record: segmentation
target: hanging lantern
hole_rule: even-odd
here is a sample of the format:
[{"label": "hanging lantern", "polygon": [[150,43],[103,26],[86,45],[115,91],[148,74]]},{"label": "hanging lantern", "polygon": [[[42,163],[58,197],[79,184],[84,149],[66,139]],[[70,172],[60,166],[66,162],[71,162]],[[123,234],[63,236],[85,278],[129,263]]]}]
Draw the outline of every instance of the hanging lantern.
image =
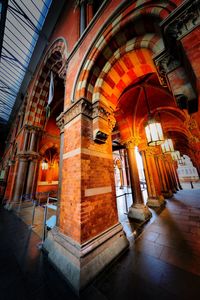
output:
[{"label": "hanging lantern", "polygon": [[163,131],[162,130],[161,123],[152,118],[153,119],[149,119],[145,127],[145,131],[147,139],[148,146],[156,146],[162,144],[164,141]]},{"label": "hanging lantern", "polygon": [[185,164],[184,161],[183,157],[180,157],[180,159],[178,159],[178,164],[182,166]]},{"label": "hanging lantern", "polygon": [[180,153],[179,151],[173,151],[175,152],[171,152],[172,159],[177,161],[181,158]]},{"label": "hanging lantern", "polygon": [[43,160],[41,165],[42,169],[43,170],[47,170],[48,168],[48,162],[45,160]]},{"label": "hanging lantern", "polygon": [[165,153],[169,153],[174,152],[174,149],[172,139],[166,139],[162,145],[161,144],[162,152]]},{"label": "hanging lantern", "polygon": [[163,133],[161,123],[151,117],[151,113],[150,108],[147,97],[145,88],[143,86],[144,97],[146,102],[148,114],[148,120],[146,124],[145,125],[145,130],[147,141],[148,146],[156,146],[162,144],[164,141]]}]

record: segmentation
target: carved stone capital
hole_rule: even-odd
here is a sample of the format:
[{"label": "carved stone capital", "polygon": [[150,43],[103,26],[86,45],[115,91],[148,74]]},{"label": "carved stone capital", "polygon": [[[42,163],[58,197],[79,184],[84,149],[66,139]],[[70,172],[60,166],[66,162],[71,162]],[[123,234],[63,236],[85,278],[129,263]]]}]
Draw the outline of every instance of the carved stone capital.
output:
[{"label": "carved stone capital", "polygon": [[62,131],[63,133],[64,127],[64,114],[62,111],[61,113],[56,119],[56,124],[59,128],[61,133]]},{"label": "carved stone capital", "polygon": [[185,123],[186,127],[190,130],[197,129],[198,127],[196,120],[191,116],[186,122],[185,120]]},{"label": "carved stone capital", "polygon": [[159,150],[155,147],[146,147],[145,151],[146,155],[151,157],[155,155],[158,155],[159,154]]},{"label": "carved stone capital", "polygon": [[180,66],[180,61],[167,51],[164,51],[156,57],[155,58],[154,60],[159,74],[163,81],[163,85],[166,85],[167,87],[166,77],[165,77],[167,73],[168,73]]},{"label": "carved stone capital", "polygon": [[[191,1],[185,1],[185,4],[177,8],[176,17],[174,17],[172,21],[166,26],[165,27],[165,34],[167,37],[167,39],[172,41],[175,39],[181,38],[182,36],[186,34],[199,24],[200,24],[200,0],[195,0]],[[173,46],[172,44],[169,46]]]},{"label": "carved stone capital", "polygon": [[70,122],[76,117],[81,114],[82,114],[90,118],[92,118],[92,104],[87,100],[83,98],[81,98],[76,102],[71,105],[64,113],[64,125],[68,124]]},{"label": "carved stone capital", "polygon": [[133,149],[140,144],[141,138],[138,136],[134,136],[136,137],[131,137],[128,139],[124,141],[122,141],[122,145],[123,143],[127,149]]},{"label": "carved stone capital", "polygon": [[60,69],[59,68],[58,75],[59,77],[64,80],[64,85],[66,83],[66,79],[67,69],[68,66],[65,62],[65,65],[64,63]]},{"label": "carved stone capital", "polygon": [[116,121],[112,110],[103,104],[98,101],[96,101],[93,105],[92,115],[93,121],[93,138],[96,142],[101,143],[105,143],[108,137],[111,133],[115,125]]}]

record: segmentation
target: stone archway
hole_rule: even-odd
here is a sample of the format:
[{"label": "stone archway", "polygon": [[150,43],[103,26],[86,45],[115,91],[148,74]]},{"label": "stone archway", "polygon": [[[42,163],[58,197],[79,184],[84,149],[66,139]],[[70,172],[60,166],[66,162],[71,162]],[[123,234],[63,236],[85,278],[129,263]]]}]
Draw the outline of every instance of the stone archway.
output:
[{"label": "stone archway", "polygon": [[[45,125],[48,121],[46,117],[46,109],[48,98],[50,79],[50,72],[53,72],[54,76],[54,96],[61,98],[62,102],[59,107],[52,112],[56,117],[63,111],[64,105],[64,86],[66,71],[67,48],[65,40],[62,37],[56,40],[49,46],[39,67],[36,75],[29,88],[27,99],[27,103],[24,120],[22,143],[18,153],[18,170],[16,175],[13,193],[11,197],[13,202],[17,202],[24,193],[31,195],[35,194],[37,183],[37,179],[39,170],[40,160],[39,150],[41,147],[40,143],[44,141],[45,130]],[[56,91],[56,86],[62,82],[62,87],[63,95],[59,95],[59,92]],[[56,133],[59,141],[60,139],[60,132],[56,125],[56,120],[54,120],[54,128],[56,128]],[[57,105],[52,102],[52,106]]]}]

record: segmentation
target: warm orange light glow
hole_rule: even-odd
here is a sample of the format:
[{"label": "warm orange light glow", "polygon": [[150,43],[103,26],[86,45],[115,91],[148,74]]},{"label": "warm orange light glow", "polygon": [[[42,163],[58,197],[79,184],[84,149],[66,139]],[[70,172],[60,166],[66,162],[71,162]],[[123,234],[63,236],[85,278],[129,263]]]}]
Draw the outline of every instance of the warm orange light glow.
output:
[{"label": "warm orange light glow", "polygon": [[173,151],[175,152],[171,152],[171,155],[173,160],[177,160],[177,161],[181,158],[180,153],[179,151]]},{"label": "warm orange light glow", "polygon": [[42,170],[47,170],[48,168],[48,161],[47,163],[45,159],[43,162],[42,160],[41,168],[42,166]]},{"label": "warm orange light glow", "polygon": [[174,150],[173,143],[171,139],[166,139],[162,145],[161,144],[162,152],[165,153],[174,152]]},{"label": "warm orange light glow", "polygon": [[147,139],[147,142],[149,146],[156,146],[162,144],[164,141],[163,133],[162,128],[160,123],[153,119],[150,119],[145,127],[145,131]]}]

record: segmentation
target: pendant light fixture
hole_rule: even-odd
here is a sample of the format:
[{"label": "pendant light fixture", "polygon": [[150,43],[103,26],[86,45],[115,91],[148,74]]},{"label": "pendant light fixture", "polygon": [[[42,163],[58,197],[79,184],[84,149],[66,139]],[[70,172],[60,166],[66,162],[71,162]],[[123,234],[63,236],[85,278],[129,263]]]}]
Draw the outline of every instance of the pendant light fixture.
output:
[{"label": "pendant light fixture", "polygon": [[167,140],[166,138],[163,144],[161,144],[162,152],[165,153],[170,153],[174,152],[174,148],[173,144],[172,139],[168,138]]},{"label": "pendant light fixture", "polygon": [[148,102],[145,88],[143,86],[144,97],[145,99],[148,112],[148,120],[145,125],[145,130],[147,141],[148,146],[156,146],[162,144],[164,141],[163,133],[161,123],[159,122],[154,118],[151,115],[149,104]]},{"label": "pendant light fixture", "polygon": [[171,152],[172,159],[178,161],[179,161],[180,157],[181,159],[180,152],[178,151],[173,151],[175,152]]}]

